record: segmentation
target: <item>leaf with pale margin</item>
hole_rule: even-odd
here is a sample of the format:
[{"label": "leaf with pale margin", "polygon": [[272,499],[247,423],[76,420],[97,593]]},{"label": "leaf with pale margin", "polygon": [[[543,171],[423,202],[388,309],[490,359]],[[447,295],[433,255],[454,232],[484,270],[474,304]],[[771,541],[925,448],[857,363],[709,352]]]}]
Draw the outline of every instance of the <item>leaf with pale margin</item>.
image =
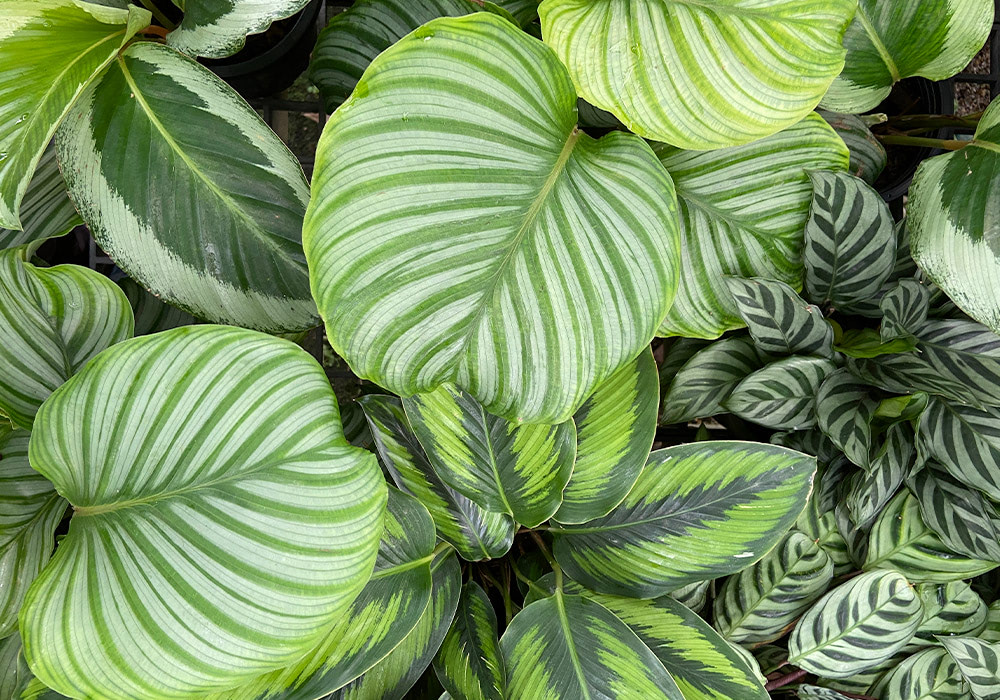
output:
[{"label": "leaf with pale margin", "polygon": [[469,582],[463,588],[455,618],[433,662],[434,671],[441,683],[454,699],[461,700],[503,700],[505,696],[505,666],[498,639],[498,623],[495,610],[487,595],[477,583]]},{"label": "leaf with pale margin", "polygon": [[979,491],[964,484],[945,471],[930,463],[911,477],[908,483],[918,502],[923,520],[948,547],[962,555],[1000,562],[1000,510]]},{"label": "leaf with pale margin", "polygon": [[83,222],[68,196],[64,179],[58,168],[54,149],[50,145],[42,154],[20,205],[20,214],[22,230],[0,229],[0,250],[8,249],[29,244],[37,244],[47,239],[64,235]]},{"label": "leaf with pale margin", "polygon": [[833,361],[823,358],[794,356],[770,364],[748,376],[735,389],[723,405],[728,410],[744,419],[775,429],[788,429],[799,430],[811,427],[817,423],[816,396],[822,383],[838,369]]},{"label": "leaf with pale margin", "polygon": [[223,58],[236,53],[244,47],[247,35],[257,34],[267,31],[273,22],[289,17],[299,11],[308,4],[311,0],[270,0],[263,2],[256,0],[228,0],[222,3],[215,0],[182,0],[181,5],[184,12],[182,20],[167,36],[167,44],[189,55],[213,58]]},{"label": "leaf with pale margin", "polygon": [[979,700],[1000,700],[1000,645],[973,638],[953,637],[938,637],[939,641],[955,661],[962,675],[970,686],[973,696]]}]

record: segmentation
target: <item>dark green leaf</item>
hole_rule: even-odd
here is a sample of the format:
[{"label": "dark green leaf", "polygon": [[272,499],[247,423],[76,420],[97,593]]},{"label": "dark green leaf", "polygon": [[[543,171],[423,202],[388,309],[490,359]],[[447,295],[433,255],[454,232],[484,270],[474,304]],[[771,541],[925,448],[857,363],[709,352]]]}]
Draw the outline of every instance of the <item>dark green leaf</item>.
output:
[{"label": "dark green leaf", "polygon": [[133,311],[135,319],[135,336],[147,335],[186,325],[195,324],[199,321],[188,313],[167,304],[143,288],[137,283],[129,278],[125,277],[117,283],[125,294]]},{"label": "dark green leaf", "polygon": [[886,343],[902,338],[911,338],[922,329],[927,320],[930,304],[930,293],[926,286],[915,279],[903,279],[883,296],[880,302],[883,318],[880,332],[882,341]]},{"label": "dark green leaf", "polygon": [[454,620],[433,662],[436,675],[449,694],[456,700],[502,700],[505,696],[505,666],[498,639],[498,622],[492,603],[478,584],[471,582],[464,586]]}]

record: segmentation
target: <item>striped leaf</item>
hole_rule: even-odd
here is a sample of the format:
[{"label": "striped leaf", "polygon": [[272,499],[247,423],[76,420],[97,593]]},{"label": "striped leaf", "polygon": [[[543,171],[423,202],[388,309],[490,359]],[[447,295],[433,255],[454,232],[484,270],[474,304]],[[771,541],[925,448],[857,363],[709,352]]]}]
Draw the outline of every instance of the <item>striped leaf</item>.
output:
[{"label": "striped leaf", "polygon": [[922,602],[924,616],[907,650],[934,645],[938,636],[975,636],[985,628],[988,614],[987,606],[979,595],[973,591],[970,585],[963,581],[956,581],[945,584],[921,584],[916,587]]},{"label": "striped leaf", "polygon": [[903,648],[913,636],[922,618],[921,601],[904,577],[892,571],[874,571],[854,578],[831,591],[802,617],[789,639],[789,663],[825,678],[847,678],[876,666]]},{"label": "striped leaf", "polygon": [[973,638],[953,637],[941,637],[939,640],[956,663],[962,675],[968,683],[974,697],[978,700],[1000,700],[1000,645]]},{"label": "striped leaf", "polygon": [[818,426],[845,455],[856,465],[868,468],[870,461],[869,456],[872,440],[872,422],[879,404],[869,394],[869,386],[857,380],[845,369],[839,369],[826,378],[816,394],[816,413]]},{"label": "striped leaf", "polygon": [[867,472],[856,472],[849,481],[845,501],[853,523],[863,528],[868,528],[898,490],[909,473],[914,453],[914,441],[912,428],[903,421],[889,427],[877,452],[872,459]]},{"label": "striped leaf", "polygon": [[21,643],[20,636],[15,633],[5,638],[0,635],[0,700],[18,700],[26,677],[30,675],[30,671],[23,659],[21,652]]},{"label": "striped leaf", "polygon": [[264,3],[257,0],[229,0],[222,2],[211,0],[180,0],[178,4],[184,11],[183,19],[174,30],[167,35],[167,43],[177,49],[193,56],[221,58],[234,54],[244,47],[247,35],[265,32],[273,22],[291,16],[308,4],[309,0],[270,0]]},{"label": "striped leaf", "polygon": [[865,671],[844,679],[826,678],[821,678],[816,681],[820,686],[846,694],[865,694],[889,671],[899,665],[900,662],[906,658],[902,652]]},{"label": "striped leaf", "polygon": [[381,462],[399,488],[417,498],[429,511],[434,521],[438,536],[455,547],[464,559],[471,561],[501,557],[510,549],[516,528],[514,521],[506,514],[489,512],[445,484],[432,469],[427,457],[408,423],[400,400],[394,396],[368,395],[358,400],[367,418]]},{"label": "striped leaf", "polygon": [[887,165],[887,156],[885,148],[872,133],[864,119],[849,114],[817,110],[843,140],[850,153],[850,174],[861,179],[872,186]]},{"label": "striped leaf", "polygon": [[163,300],[208,320],[277,332],[307,329],[319,323],[309,291],[306,264],[300,243],[302,220],[310,193],[299,163],[250,106],[206,68],[163,45],[141,41],[122,52],[103,75],[89,87],[56,135],[57,154],[72,198],[102,248],[130,276]]},{"label": "striped leaf", "polygon": [[132,279],[125,277],[118,282],[118,286],[122,289],[132,309],[135,321],[135,336],[147,335],[181,326],[195,324],[199,321],[189,314],[165,303],[143,288]]},{"label": "striped leaf", "polygon": [[833,82],[822,103],[825,108],[852,113],[866,112],[878,106],[889,94],[894,83],[906,77],[920,76],[933,80],[943,80],[959,72],[970,62],[986,41],[993,19],[993,3],[989,0],[945,0],[938,2],[914,2],[910,0],[860,0],[855,18],[844,37],[847,58],[843,71]]},{"label": "striped leaf", "polygon": [[463,588],[455,618],[433,662],[435,672],[442,685],[454,700],[504,700],[506,671],[498,640],[498,622],[492,603],[479,585],[470,581]]},{"label": "striped leaf", "polygon": [[913,475],[908,483],[918,502],[923,520],[951,550],[966,556],[981,558],[1000,562],[1000,509],[979,492],[960,482],[944,470],[929,464]]},{"label": "striped leaf", "polygon": [[843,66],[844,52],[840,42],[855,9],[851,0],[795,0],[745,0],[705,3],[650,0],[545,0],[539,8],[543,36],[568,67],[583,99],[616,115],[631,131],[647,138],[692,149],[707,150],[754,141],[797,123],[814,108]]},{"label": "striped leaf", "polygon": [[962,677],[957,665],[945,649],[938,648],[924,650],[909,657],[888,672],[872,689],[874,697],[904,700],[971,700],[968,685]]},{"label": "striped leaf", "polygon": [[706,606],[709,589],[713,581],[701,581],[684,586],[668,593],[669,596],[694,612],[699,612]]},{"label": "striped leaf", "polygon": [[797,690],[800,700],[850,700],[850,696],[845,695],[832,688],[804,684],[799,686]]},{"label": "striped leaf", "polygon": [[[67,508],[67,502],[57,494],[49,481],[32,469],[28,462],[29,432],[0,427],[0,640],[17,630],[17,616],[27,590],[49,559],[53,548],[55,531]],[[0,697],[4,700],[9,697],[0,692]]]},{"label": "striped leaf", "polygon": [[809,173],[813,188],[812,206],[805,230],[805,296],[816,304],[849,307],[852,303],[868,301],[878,292],[892,271],[895,261],[895,242],[894,221],[887,205],[878,193],[862,180],[846,173],[814,171]]},{"label": "striped leaf", "polygon": [[26,657],[39,680],[65,694],[106,698],[182,698],[228,689],[294,662],[316,643],[362,589],[375,564],[386,490],[373,455],[350,446],[342,436],[335,397],[323,369],[295,344],[251,331],[219,326],[191,326],[123,342],[105,351],[59,389],[42,405],[29,444],[32,464],[75,508],[68,534],[27,594],[20,618]]},{"label": "striped leaf", "polygon": [[0,250],[43,241],[47,239],[64,235],[82,222],[67,194],[65,182],[58,168],[54,149],[50,146],[42,154],[20,205],[20,215],[22,230],[0,229]]},{"label": "striped leaf", "polygon": [[923,328],[928,316],[931,294],[926,285],[915,279],[902,279],[880,299],[880,305],[883,315],[880,331],[882,342],[889,342],[895,339],[912,337]]},{"label": "striped leaf", "polygon": [[827,465],[837,461],[848,462],[828,438],[817,428],[796,431],[785,431],[772,434],[769,442],[811,455],[816,456],[820,465]]},{"label": "striped leaf", "polygon": [[606,516],[579,526],[553,526],[555,558],[571,577],[598,592],[652,598],[691,583],[733,573],[753,563],[776,545],[806,504],[816,460],[784,448],[754,443],[714,441],[665,448],[652,453],[641,476],[624,501]]},{"label": "striped leaf", "polygon": [[823,358],[795,356],[787,358],[770,364],[748,376],[735,388],[730,396],[723,404],[726,409],[740,417],[771,428],[801,430],[817,424],[816,396],[822,383],[837,369],[833,361]]},{"label": "striped leaf", "polygon": [[9,0],[0,4],[0,61],[5,67],[0,83],[0,91],[4,96],[0,119],[0,205],[0,228],[19,230],[30,221],[21,220],[20,208],[38,163],[58,126],[88,84],[135,34],[150,23],[151,14],[146,10],[132,6],[127,10],[103,7],[79,0]]},{"label": "striped leaf", "polygon": [[938,400],[931,400],[922,415],[920,425],[921,442],[928,454],[942,464],[950,474],[967,485],[980,490],[995,500],[1000,500],[1000,409],[990,409],[982,410]]},{"label": "striped leaf", "polygon": [[493,413],[514,421],[556,423],[569,419],[598,385],[634,358],[649,343],[672,300],[677,281],[678,245],[673,183],[640,138],[617,131],[597,141],[577,129],[576,94],[564,67],[548,47],[494,14],[478,13],[464,17],[435,19],[382,53],[371,65],[352,96],[330,119],[321,138],[304,236],[313,289],[333,347],[360,375],[404,396],[457,382]]},{"label": "striped leaf", "polygon": [[342,425],[346,439],[353,445],[366,449],[372,449],[374,445],[374,439],[363,410],[357,403],[353,402],[340,405]]},{"label": "striped leaf", "polygon": [[648,348],[632,362],[624,366],[603,382],[574,415],[577,436],[576,459],[570,479],[562,493],[562,503],[554,518],[563,523],[580,523],[605,515],[623,500],[640,474],[650,452],[656,428],[659,391],[656,362]]},{"label": "striped leaf", "polygon": [[870,534],[868,555],[864,565],[864,570],[891,569],[899,572],[912,582],[929,582],[944,583],[973,577],[990,571],[1000,564],[957,554],[947,547],[922,519],[917,499],[910,493],[903,491],[893,498],[876,521]]},{"label": "striped leaf", "polygon": [[489,4],[494,4],[506,11],[523,27],[527,28],[530,24],[538,19],[538,7],[541,0],[496,0],[495,3],[484,2],[483,4],[485,9],[489,9]]},{"label": "striped leaf", "polygon": [[794,289],[781,282],[760,278],[747,279],[728,277],[725,281],[735,301],[739,313],[759,349],[765,353],[773,355],[791,355],[796,354],[832,357],[834,335],[832,326],[825,321],[819,309],[804,302]]},{"label": "striped leaf", "polygon": [[558,589],[552,596],[533,602],[515,616],[501,639],[501,648],[507,664],[507,697],[511,700],[568,700],[580,698],[606,699],[632,697],[653,700],[685,700],[677,685],[653,653],[626,624],[604,606],[578,595],[568,595]]},{"label": "striped leaf", "polygon": [[125,296],[118,287],[104,276],[83,267],[64,265],[48,268],[38,268],[21,260],[21,250],[0,251],[0,358],[0,411],[7,415],[15,426],[30,429],[36,412],[43,401],[91,358],[104,349],[131,336],[133,329],[133,318]]},{"label": "striped leaf", "polygon": [[823,549],[830,557],[834,565],[834,575],[839,576],[854,571],[858,568],[855,564],[850,547],[838,522],[836,506],[831,504],[828,508],[822,509],[814,492],[809,503],[795,524],[795,528],[805,533]]},{"label": "striped leaf", "polygon": [[806,169],[845,170],[849,162],[848,150],[833,130],[817,115],[808,115],[800,122],[775,135],[747,145],[710,152],[681,150],[660,144],[653,147],[675,183],[680,215],[682,258],[680,281],[676,300],[660,328],[659,334],[715,339],[724,332],[745,325],[724,282],[725,275],[774,279],[798,288],[802,278],[802,232],[808,218],[812,188]]},{"label": "striped leaf", "polygon": [[1000,642],[1000,599],[992,603],[989,608],[986,627],[979,637],[991,643]]},{"label": "striped leaf", "polygon": [[471,395],[449,383],[433,391],[401,399],[412,430],[438,477],[446,484],[487,510],[496,513],[506,513],[527,527],[536,527],[554,514],[562,502],[562,492],[573,471],[576,448],[576,430],[572,420],[556,425],[513,423],[491,414]]}]

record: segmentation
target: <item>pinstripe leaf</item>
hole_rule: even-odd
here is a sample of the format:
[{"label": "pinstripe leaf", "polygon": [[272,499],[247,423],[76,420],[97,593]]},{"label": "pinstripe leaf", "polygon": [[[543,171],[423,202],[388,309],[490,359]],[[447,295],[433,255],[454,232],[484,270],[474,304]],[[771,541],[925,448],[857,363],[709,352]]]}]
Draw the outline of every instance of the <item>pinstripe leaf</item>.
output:
[{"label": "pinstripe leaf", "polygon": [[772,136],[746,145],[709,152],[680,150],[658,143],[653,148],[675,182],[680,216],[682,258],[680,281],[676,300],[659,329],[659,334],[711,338],[745,325],[723,280],[726,275],[748,278],[759,277],[780,281],[798,288],[802,278],[802,232],[808,218],[812,188],[806,169],[845,170],[849,163],[849,153],[837,134],[817,115],[808,115],[800,122]]},{"label": "pinstripe leaf", "polygon": [[498,640],[498,622],[491,602],[478,584],[471,582],[464,585],[454,621],[446,636],[434,661],[434,670],[440,682],[455,700],[502,700],[505,696],[505,667]]},{"label": "pinstripe leaf", "polygon": [[816,110],[842,138],[850,153],[850,174],[861,179],[872,186],[887,165],[887,156],[885,148],[873,134],[864,120],[854,115],[822,110]]},{"label": "pinstripe leaf", "polygon": [[852,521],[860,527],[865,528],[870,526],[881,511],[897,491],[909,473],[914,452],[913,430],[904,421],[889,426],[877,453],[873,458],[867,472],[856,472],[850,479],[845,501]]},{"label": "pinstripe leaf", "polygon": [[833,350],[833,327],[825,321],[818,307],[804,302],[794,289],[781,282],[760,278],[747,279],[728,277],[725,281],[736,303],[738,311],[758,347],[762,352],[773,355],[789,355],[798,354],[831,357]]},{"label": "pinstripe leaf", "polygon": [[836,370],[836,365],[830,360],[823,358],[795,356],[774,362],[746,377],[733,391],[729,398],[722,403],[725,408],[740,417],[771,428],[801,430],[817,424],[816,396],[823,381]]},{"label": "pinstripe leaf", "polygon": [[199,321],[189,314],[165,303],[143,288],[132,279],[125,277],[119,281],[118,285],[125,294],[132,309],[135,321],[135,336],[147,335],[186,325],[195,324]]},{"label": "pinstripe leaf", "polygon": [[918,502],[923,520],[949,548],[961,554],[1000,562],[1000,509],[988,501],[982,493],[961,483],[947,472],[930,464],[913,475],[908,483]]},{"label": "pinstripe leaf", "polygon": [[250,106],[209,70],[164,45],[141,42],[128,47],[84,93],[56,136],[56,149],[71,197],[101,246],[129,276],[166,301],[204,319],[276,332],[307,329],[319,323],[309,291],[306,264],[301,247],[301,227],[309,190],[298,161]]},{"label": "pinstripe leaf", "polygon": [[840,43],[856,5],[849,0],[763,0],[734,0],[691,3],[685,0],[544,0],[539,9],[543,36],[567,65],[583,99],[616,115],[634,134],[698,151],[754,141],[797,123],[815,107],[843,65],[844,51]]},{"label": "pinstripe leaf", "polygon": [[66,186],[57,164],[54,150],[50,145],[42,154],[20,205],[20,213],[22,230],[0,229],[0,250],[7,249],[64,235],[82,222],[67,194]]},{"label": "pinstripe leaf", "polygon": [[20,618],[26,658],[39,680],[63,693],[104,698],[183,698],[224,690],[296,661],[314,645],[363,588],[375,563],[387,490],[371,454],[348,445],[341,431],[336,401],[323,369],[294,344],[255,332],[220,326],[191,326],[123,342],[102,353],[49,397],[37,415],[30,445],[31,463],[75,508],[69,532],[27,594]]},{"label": "pinstripe leaf", "polygon": [[402,399],[402,403],[412,430],[438,477],[446,484],[490,512],[508,514],[527,527],[536,527],[554,514],[562,502],[562,492],[572,474],[576,450],[576,430],[572,420],[556,425],[513,423],[489,413],[472,395],[449,383],[433,391]]},{"label": "pinstripe leaf", "polygon": [[555,558],[571,577],[598,592],[653,598],[688,584],[736,572],[760,558],[776,544],[805,506],[815,468],[814,459],[784,448],[754,443],[716,441],[677,446],[655,451],[626,499],[607,515],[579,526],[553,526]]},{"label": "pinstripe leaf", "polygon": [[16,632],[5,638],[0,637],[0,700],[19,700],[23,686],[26,685],[26,679],[31,675],[21,653],[21,642],[20,637]]},{"label": "pinstripe leaf", "polygon": [[922,76],[931,80],[943,80],[959,72],[970,62],[986,41],[993,18],[993,4],[988,0],[946,0],[935,2],[914,2],[910,0],[860,0],[855,18],[844,36],[844,47],[848,50],[844,70],[833,82],[822,103],[825,108],[854,113],[866,112],[878,106],[889,94],[894,83],[910,76]]},{"label": "pinstripe leaf", "polygon": [[147,10],[136,7],[127,10],[103,7],[79,0],[8,0],[0,5],[0,61],[5,67],[0,85],[4,97],[0,121],[0,207],[0,228],[20,230],[31,222],[21,220],[19,210],[38,163],[58,126],[86,86],[136,32],[148,25],[151,15]]},{"label": "pinstripe leaf", "polygon": [[394,396],[368,395],[358,400],[368,420],[379,457],[395,483],[401,490],[416,497],[430,512],[439,537],[453,545],[463,558],[471,561],[501,557],[510,549],[516,528],[513,520],[506,514],[489,512],[445,484],[433,470],[426,455],[408,423],[400,400]]},{"label": "pinstripe leaf", "polygon": [[802,617],[789,639],[789,663],[825,678],[847,678],[876,666],[902,649],[914,635],[922,616],[921,601],[905,578],[898,573],[887,571],[874,571],[854,578],[831,591]]},{"label": "pinstripe leaf", "polygon": [[641,138],[616,131],[597,141],[577,129],[576,94],[564,68],[549,48],[494,14],[480,13],[434,20],[385,51],[371,64],[352,96],[330,119],[321,138],[304,236],[313,289],[333,347],[362,376],[405,396],[453,381],[474,396],[490,412],[513,421],[556,423],[569,419],[598,385],[634,358],[649,343],[672,300],[677,281],[678,251],[675,198],[670,178]]},{"label": "pinstripe leaf", "polygon": [[777,640],[825,592],[833,578],[833,562],[822,548],[805,534],[793,531],[787,534],[778,546],[757,563],[726,580],[714,601],[714,625],[727,640],[739,643],[765,643]]},{"label": "pinstripe leaf", "polygon": [[180,0],[179,5],[184,11],[183,19],[174,30],[167,35],[167,43],[177,49],[193,56],[221,58],[234,54],[243,48],[247,35],[265,32],[274,21],[291,16],[303,8],[309,0],[231,0],[220,2],[213,0]]},{"label": "pinstripe leaf", "polygon": [[852,303],[869,301],[880,289],[895,265],[895,237],[893,217],[880,195],[862,180],[845,173],[815,171],[808,173],[814,189],[809,219],[805,229],[805,296],[816,304],[849,307]]},{"label": "pinstripe leaf", "polygon": [[106,277],[83,267],[64,265],[48,268],[38,268],[22,260],[20,250],[0,251],[0,358],[0,409],[16,427],[30,429],[36,412],[45,399],[96,354],[108,347],[131,336],[133,329],[133,318],[124,294]]},{"label": "pinstripe leaf", "polygon": [[964,637],[941,637],[939,640],[956,663],[962,675],[968,683],[974,697],[978,700],[1000,700],[1000,645],[988,643],[979,639]]},{"label": "pinstripe leaf", "polygon": [[839,369],[826,378],[816,394],[816,410],[818,426],[853,463],[867,469],[870,462],[869,455],[872,439],[872,422],[879,404],[869,394],[869,386],[856,380],[847,370]]},{"label": "pinstripe leaf", "polygon": [[985,628],[988,614],[987,606],[979,595],[973,591],[969,584],[963,581],[956,581],[945,584],[920,584],[916,588],[922,602],[923,610],[923,619],[906,651],[910,651],[935,644],[937,636],[975,636]]},{"label": "pinstripe leaf", "polygon": [[640,474],[650,452],[656,429],[659,389],[656,364],[651,351],[647,349],[601,384],[574,415],[577,435],[576,459],[570,479],[562,493],[562,504],[553,518],[563,523],[580,523],[605,515],[623,500]]},{"label": "pinstripe leaf", "polygon": [[898,282],[895,287],[887,292],[879,302],[883,315],[880,331],[882,342],[889,342],[898,338],[909,338],[922,329],[927,320],[931,294],[926,285],[915,279],[903,279]]},{"label": "pinstripe leaf", "polygon": [[920,425],[921,441],[929,455],[945,467],[950,474],[964,483],[983,492],[995,500],[1000,500],[1000,409],[981,410],[944,401],[931,400],[922,415]]},{"label": "pinstripe leaf", "polygon": [[872,690],[875,697],[905,700],[971,700],[967,683],[963,679],[956,663],[944,649],[936,648],[922,651],[905,659],[878,681]]}]

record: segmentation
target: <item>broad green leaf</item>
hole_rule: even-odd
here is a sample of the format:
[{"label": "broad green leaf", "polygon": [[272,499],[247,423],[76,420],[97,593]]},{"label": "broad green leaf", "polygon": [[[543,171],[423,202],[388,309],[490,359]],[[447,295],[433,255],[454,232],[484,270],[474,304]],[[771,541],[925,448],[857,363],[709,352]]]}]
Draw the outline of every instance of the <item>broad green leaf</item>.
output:
[{"label": "broad green leaf", "polygon": [[747,279],[728,277],[725,281],[735,301],[739,313],[759,349],[765,353],[773,355],[791,355],[795,354],[831,357],[833,352],[833,327],[824,320],[820,310],[815,306],[807,304],[792,288],[781,282],[760,278]]},{"label": "broad green leaf", "polygon": [[863,180],[872,186],[887,165],[887,153],[880,141],[874,136],[865,120],[854,115],[821,110],[817,110],[843,140],[850,153],[850,161],[849,170],[850,174]]},{"label": "broad green leaf", "polygon": [[576,96],[567,72],[550,49],[497,15],[480,13],[434,20],[383,52],[370,66],[350,99],[330,118],[320,142],[304,236],[313,289],[334,350],[349,362],[356,373],[404,396],[457,382],[493,413],[513,421],[557,423],[568,419],[604,380],[637,356],[652,338],[675,294],[679,256],[673,183],[642,139],[616,131],[597,141],[577,129]]},{"label": "broad green leaf", "polygon": [[492,603],[478,584],[471,582],[464,585],[454,620],[432,665],[439,680],[453,698],[457,700],[502,700],[505,696],[505,667],[498,640],[498,622]]},{"label": "broad green leaf", "polygon": [[913,430],[903,421],[889,427],[876,454],[871,460],[867,472],[858,471],[850,478],[845,500],[852,522],[861,527],[869,527],[881,511],[897,491],[909,473],[914,452],[914,443]]},{"label": "broad green leaf", "polygon": [[82,96],[56,136],[57,153],[72,198],[102,248],[131,277],[165,301],[207,320],[276,332],[302,330],[317,325],[316,309],[309,293],[306,263],[301,247],[301,227],[309,190],[298,161],[248,104],[206,68],[163,45],[143,42],[129,46]]},{"label": "broad green leaf", "polygon": [[[1000,101],[994,101],[981,118],[973,141],[958,152],[929,159],[921,163],[910,189],[908,217],[913,257],[924,272],[967,314],[996,332],[1000,332],[1000,250],[997,246],[992,204],[997,185],[996,171],[1000,164]],[[976,0],[976,4],[985,4],[991,18],[994,8],[985,0]]]},{"label": "broad green leaf", "polygon": [[184,12],[183,18],[176,28],[167,35],[167,44],[192,56],[222,58],[237,53],[244,46],[247,35],[265,32],[273,22],[291,16],[303,8],[311,0],[270,0],[264,3],[257,0],[181,0],[180,5]]},{"label": "broad green leaf", "polygon": [[65,694],[106,698],[183,698],[224,690],[299,660],[346,610],[370,577],[378,546],[387,491],[372,454],[350,446],[342,436],[335,397],[323,369],[295,344],[251,331],[219,326],[189,326],[120,343],[100,354],[45,402],[35,421],[30,443],[31,463],[75,508],[68,534],[27,594],[20,618],[26,658],[40,681]]},{"label": "broad green leaf", "polygon": [[985,628],[988,614],[988,608],[980,596],[964,581],[956,581],[945,584],[921,584],[916,587],[922,602],[923,618],[907,650],[934,645],[938,636],[975,636]]},{"label": "broad green leaf", "polygon": [[[31,468],[28,462],[29,432],[0,426],[0,640],[16,631],[18,613],[28,588],[48,561],[55,543],[54,533],[67,508],[67,503],[54,490],[51,483]],[[7,696],[0,692],[0,699],[6,700]]]},{"label": "broad green leaf", "polygon": [[694,3],[686,0],[544,0],[539,9],[543,36],[568,67],[583,99],[616,115],[634,134],[691,149],[706,150],[755,141],[801,121],[818,103],[834,78],[842,71],[845,52],[840,43],[856,6],[851,0],[714,0]]},{"label": "broad green leaf", "polygon": [[978,700],[1000,700],[1000,645],[988,643],[980,639],[957,637],[942,637],[938,639],[956,663],[962,675],[968,683],[974,697]]},{"label": "broad green leaf", "polygon": [[887,571],[874,571],[854,578],[831,591],[802,617],[789,639],[789,663],[825,678],[847,678],[876,666],[903,648],[913,636],[922,618],[921,601],[905,578],[898,573]]},{"label": "broad green leaf", "polygon": [[712,416],[725,411],[722,405],[739,383],[750,374],[762,367],[763,362],[751,338],[746,336],[739,336],[720,340],[697,352],[677,372],[665,393],[660,421],[664,424],[679,423]]},{"label": "broad green leaf", "polygon": [[536,527],[554,514],[562,502],[562,492],[572,474],[576,450],[576,429],[572,420],[555,425],[513,423],[491,414],[472,396],[455,385],[448,385],[401,400],[413,432],[437,475],[444,483],[491,512],[508,514],[527,527]]},{"label": "broad green leaf", "polygon": [[817,115],[808,115],[800,122],[772,136],[747,145],[710,152],[680,150],[658,143],[653,148],[670,174],[676,187],[680,217],[682,256],[680,283],[675,302],[660,327],[659,334],[711,338],[744,325],[723,278],[728,275],[747,278],[758,277],[777,280],[798,288],[802,278],[803,229],[808,219],[812,190],[807,170],[847,170],[850,154],[835,132]]},{"label": "broad green leaf", "polygon": [[917,343],[911,338],[896,338],[884,343],[879,332],[870,328],[846,330],[834,346],[837,352],[852,358],[873,358],[888,354],[907,353],[914,351]]},{"label": "broad green leaf", "polygon": [[607,515],[579,526],[552,526],[555,557],[571,577],[598,592],[653,598],[691,583],[730,574],[753,563],[777,544],[805,506],[815,468],[815,459],[781,447],[752,443],[714,441],[677,446],[655,451],[626,499]]},{"label": "broad green leaf", "polygon": [[125,296],[117,286],[104,276],[85,268],[73,265],[39,268],[23,261],[20,250],[0,251],[0,348],[0,412],[5,413],[16,427],[30,429],[36,412],[45,399],[100,351],[131,336],[133,331],[133,317]]},{"label": "broad green leaf", "polygon": [[859,382],[846,369],[839,369],[826,378],[816,394],[816,413],[818,426],[853,463],[867,469],[870,462],[869,456],[872,440],[872,422],[879,404],[869,394],[869,385]]},{"label": "broad green leaf", "polygon": [[147,335],[187,325],[195,324],[199,321],[189,314],[160,300],[151,293],[147,291],[132,279],[125,277],[118,282],[118,286],[122,289],[132,309],[135,321],[135,336]]},{"label": "broad green leaf", "polygon": [[874,697],[904,700],[972,700],[968,685],[964,680],[956,664],[945,649],[935,648],[924,650],[905,659],[878,681],[872,690]]},{"label": "broad green leaf", "polygon": [[817,304],[839,308],[850,307],[853,303],[869,301],[880,289],[892,271],[895,261],[895,237],[893,217],[881,196],[862,180],[842,172],[813,171],[808,173],[814,189],[809,219],[805,229],[805,296]]},{"label": "broad green leaf", "polygon": [[7,0],[0,4],[0,63],[5,66],[0,86],[4,98],[0,112],[0,198],[0,228],[19,230],[31,223],[21,219],[20,208],[36,168],[58,126],[89,83],[131,38],[150,23],[151,14],[146,10],[134,6],[126,10],[102,7],[80,0]]},{"label": "broad green leaf", "polygon": [[562,493],[562,503],[554,518],[563,523],[580,523],[605,515],[623,500],[640,474],[648,456],[655,436],[659,393],[656,362],[648,348],[632,362],[624,366],[601,384],[574,415],[577,436],[576,459],[570,479]]},{"label": "broad green leaf", "polygon": [[1000,409],[993,408],[982,410],[938,400],[931,400],[922,415],[920,425],[921,442],[929,454],[946,468],[948,472],[965,484],[982,491],[995,500],[1000,500]]},{"label": "broad green leaf", "polygon": [[927,320],[928,313],[930,309],[930,290],[917,279],[903,279],[898,282],[895,287],[886,293],[879,302],[883,315],[880,331],[882,342],[888,342],[900,338],[909,338],[922,329]]},{"label": "broad green leaf", "polygon": [[721,634],[731,642],[756,644],[774,641],[785,635],[786,631],[828,588],[833,578],[833,562],[825,551],[804,533],[794,531],[787,534],[778,546],[757,563],[725,581],[714,601],[714,624]]},{"label": "broad green leaf", "polygon": [[589,698],[594,700],[631,697],[652,700],[685,700],[677,685],[653,653],[626,624],[605,607],[579,595],[568,595],[557,589],[554,595],[533,602],[516,615],[501,639],[501,647],[507,666],[507,699],[518,700]]},{"label": "broad green leaf", "polygon": [[833,361],[823,358],[794,356],[772,363],[748,376],[735,388],[730,396],[723,404],[726,409],[740,417],[771,428],[801,430],[817,424],[816,396],[822,383],[837,369]]},{"label": "broad green leaf", "polygon": [[960,482],[947,472],[929,464],[913,475],[908,483],[918,502],[923,520],[949,548],[965,556],[981,558],[1000,562],[1000,510],[978,491]]},{"label": "broad green leaf", "polygon": [[978,52],[986,41],[993,19],[994,6],[991,0],[949,0],[933,1],[895,0],[860,0],[855,18],[844,36],[847,57],[843,71],[833,82],[822,103],[825,108],[843,112],[860,113],[873,109],[888,96],[894,83],[906,77],[921,76],[934,81],[949,78],[963,69]]},{"label": "broad green leaf", "polygon": [[900,572],[912,582],[934,582],[941,583],[970,578],[987,572],[997,567],[1000,563],[964,556],[951,551],[926,524],[921,517],[917,498],[904,490],[891,500],[875,523],[870,534],[868,556],[864,564],[864,570],[890,569]]},{"label": "broad green leaf", "polygon": [[383,465],[399,488],[417,498],[430,512],[440,538],[454,546],[463,559],[473,561],[501,557],[510,549],[516,528],[514,521],[506,514],[489,512],[445,484],[432,469],[427,457],[408,423],[400,400],[394,396],[368,395],[358,400],[367,417],[378,453]]},{"label": "broad green leaf", "polygon": [[62,236],[83,222],[68,196],[64,179],[58,168],[54,150],[50,145],[42,154],[20,205],[21,230],[4,229],[0,227],[0,250],[12,248],[28,244],[35,244],[50,238]]}]

